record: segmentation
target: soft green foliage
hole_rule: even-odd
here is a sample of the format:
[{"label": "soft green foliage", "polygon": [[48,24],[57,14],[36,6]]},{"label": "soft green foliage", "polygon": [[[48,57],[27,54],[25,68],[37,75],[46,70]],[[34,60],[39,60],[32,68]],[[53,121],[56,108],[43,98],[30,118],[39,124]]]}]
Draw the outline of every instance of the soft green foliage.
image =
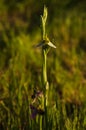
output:
[{"label": "soft green foliage", "polygon": [[[86,14],[85,1],[75,0],[68,0],[64,1],[54,0],[49,1],[49,0],[37,2],[34,0],[24,0],[20,1],[10,0],[6,1],[4,0],[0,0],[0,130],[61,130],[85,130],[86,128],[86,82],[86,21]],[[36,118],[32,119],[31,116],[31,112],[30,105],[33,101],[32,97],[34,90],[38,90],[42,89],[41,72],[42,66],[41,68],[42,61],[40,49],[33,47],[39,42],[41,38],[40,33],[41,33],[39,23],[40,25],[40,16],[43,10],[44,4],[46,4],[48,8],[48,19],[46,29],[48,36],[57,47],[58,48],[50,50],[48,54],[47,65],[47,73],[48,77],[47,78],[49,82],[48,104],[46,116],[47,126],[44,119],[44,115],[37,114]],[[37,97],[38,102],[44,102],[39,99]],[[41,106],[38,107],[41,108]]]}]

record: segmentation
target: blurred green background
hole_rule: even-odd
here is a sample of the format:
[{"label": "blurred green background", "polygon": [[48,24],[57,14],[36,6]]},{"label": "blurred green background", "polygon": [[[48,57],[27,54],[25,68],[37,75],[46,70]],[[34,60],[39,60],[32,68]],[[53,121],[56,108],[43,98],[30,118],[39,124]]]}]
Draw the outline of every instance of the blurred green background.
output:
[{"label": "blurred green background", "polygon": [[[41,16],[43,12],[44,5],[46,5],[48,9],[48,18],[46,28],[48,37],[49,37],[53,44],[54,44],[58,47],[55,49],[52,48],[48,54],[47,63],[48,75],[48,79],[50,87],[50,94],[49,101],[52,107],[48,109],[51,114],[52,119],[51,122],[52,126],[59,121],[58,127],[64,125],[63,130],[66,125],[62,124],[62,118],[64,118],[61,113],[61,109],[55,109],[54,105],[58,103],[60,108],[61,104],[59,104],[57,97],[58,97],[64,102],[70,104],[74,104],[80,106],[80,107],[86,104],[86,1],[84,0],[42,0],[38,1],[34,0],[0,0],[0,129],[3,130],[16,130],[27,129],[34,130],[36,125],[40,124],[32,123],[31,124],[29,105],[31,102],[31,96],[33,93],[34,89],[41,89],[42,85],[41,80],[42,65],[42,61],[41,48],[34,48],[34,46],[40,42],[41,38]],[[81,117],[82,125],[79,129],[86,128],[86,116],[85,118],[86,109],[82,110],[81,108]],[[56,116],[56,112],[61,114],[61,119]],[[70,124],[74,121],[71,120],[67,120],[71,123]],[[65,108],[62,114],[64,115]],[[71,109],[69,106],[69,112]],[[53,118],[54,115],[57,118]],[[66,127],[68,126],[68,129],[70,129],[67,124]]]},{"label": "blurred green background", "polygon": [[47,58],[48,66],[47,65],[48,73],[48,79],[50,86],[53,86],[54,91],[58,94],[60,98],[66,102],[68,102],[81,105],[82,103],[86,103],[86,45],[86,0],[47,0],[43,1],[43,0],[38,1],[34,0],[0,0],[0,111],[2,111],[0,114],[1,117],[0,120],[1,121],[6,119],[4,111],[5,109],[7,112],[10,105],[10,109],[15,110],[16,114],[18,112],[20,107],[17,106],[16,102],[18,102],[20,106],[23,104],[23,100],[30,96],[33,89],[36,88],[40,88],[41,84],[41,78],[42,60],[41,49],[35,48],[34,49],[34,45],[38,44],[41,39],[41,21],[40,17],[43,12],[44,5],[46,5],[48,9],[48,18],[46,27],[47,29],[47,33],[50,39],[57,47],[56,49],[51,49],[48,55],[48,60]]}]

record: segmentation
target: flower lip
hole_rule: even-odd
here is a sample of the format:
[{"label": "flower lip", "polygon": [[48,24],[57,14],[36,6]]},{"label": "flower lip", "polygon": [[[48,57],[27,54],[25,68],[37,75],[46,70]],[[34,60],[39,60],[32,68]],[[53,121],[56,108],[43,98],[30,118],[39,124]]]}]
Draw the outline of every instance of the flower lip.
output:
[{"label": "flower lip", "polygon": [[34,119],[38,113],[37,110],[37,108],[32,105],[30,105],[31,113],[31,118]]},{"label": "flower lip", "polygon": [[37,114],[42,115],[46,114],[45,113],[45,111],[44,110],[40,108],[36,108],[36,107],[30,104],[31,113],[31,117],[32,119],[36,118]]}]

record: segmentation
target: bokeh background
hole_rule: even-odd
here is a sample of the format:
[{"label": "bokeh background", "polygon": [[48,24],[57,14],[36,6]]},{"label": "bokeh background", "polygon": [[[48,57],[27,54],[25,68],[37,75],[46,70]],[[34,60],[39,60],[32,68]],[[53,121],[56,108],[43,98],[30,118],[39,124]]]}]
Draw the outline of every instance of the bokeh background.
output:
[{"label": "bokeh background", "polygon": [[50,86],[53,86],[54,91],[58,94],[61,99],[67,102],[80,105],[86,102],[86,44],[86,0],[47,0],[43,1],[43,0],[38,1],[34,0],[0,0],[0,122],[5,122],[4,124],[6,125],[6,111],[14,111],[14,114],[20,112],[20,107],[18,106],[23,106],[23,100],[26,99],[30,95],[34,88],[37,89],[41,87],[41,77],[42,61],[41,48],[34,48],[34,45],[38,44],[41,39],[41,16],[43,13],[44,4],[48,9],[48,17],[46,27],[47,34],[50,39],[57,47],[56,49],[51,49],[48,55],[47,63],[48,62],[47,68],[48,70],[48,79]]}]

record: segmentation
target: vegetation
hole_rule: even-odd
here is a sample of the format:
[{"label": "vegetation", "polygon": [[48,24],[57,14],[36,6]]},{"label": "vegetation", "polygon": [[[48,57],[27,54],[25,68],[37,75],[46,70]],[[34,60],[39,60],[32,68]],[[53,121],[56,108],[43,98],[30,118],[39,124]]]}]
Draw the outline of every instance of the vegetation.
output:
[{"label": "vegetation", "polygon": [[[86,86],[86,37],[85,39],[86,33],[86,7],[85,9],[86,2],[83,0],[68,0],[62,1],[56,0],[35,2],[35,0],[23,0],[19,1],[11,0],[6,1],[4,0],[0,0],[0,129],[3,130],[65,130],[86,130],[86,97],[85,99]],[[54,49],[48,48],[51,50],[47,54],[47,79],[49,83],[49,88],[47,92],[46,88],[45,81],[41,74],[42,74],[42,65],[43,61],[41,53],[41,49],[34,47],[42,40],[46,40],[48,36],[51,42],[58,48]],[[46,31],[47,37],[45,34],[41,37],[40,15],[42,15],[43,11],[44,5],[46,5],[48,9],[48,17],[46,25]],[[49,105],[45,104],[47,99],[48,104]],[[48,99],[44,98],[48,96]],[[43,84],[45,86],[43,89]]]}]

